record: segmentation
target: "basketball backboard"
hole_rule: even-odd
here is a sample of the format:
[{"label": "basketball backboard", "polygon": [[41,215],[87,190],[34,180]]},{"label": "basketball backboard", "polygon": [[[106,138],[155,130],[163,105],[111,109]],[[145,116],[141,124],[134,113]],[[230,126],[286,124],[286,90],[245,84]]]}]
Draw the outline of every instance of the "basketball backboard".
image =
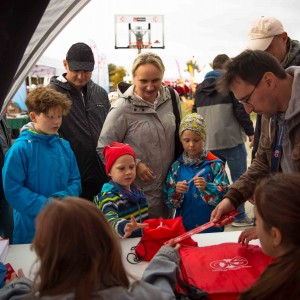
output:
[{"label": "basketball backboard", "polygon": [[164,49],[164,19],[163,15],[115,15],[115,49],[136,49],[140,50],[146,48],[157,48]]}]

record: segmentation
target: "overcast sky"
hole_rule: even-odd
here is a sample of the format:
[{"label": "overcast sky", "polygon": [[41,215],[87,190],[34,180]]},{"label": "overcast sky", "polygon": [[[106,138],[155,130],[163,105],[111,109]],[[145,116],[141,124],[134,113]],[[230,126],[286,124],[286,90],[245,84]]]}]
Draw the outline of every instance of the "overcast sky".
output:
[{"label": "overcast sky", "polygon": [[112,0],[106,1],[92,0],[70,23],[53,42],[47,50],[44,55],[63,60],[68,49],[73,43],[93,40],[96,44],[100,53],[104,53],[107,58],[107,62],[122,66],[129,72],[134,58],[138,50],[128,49],[114,50],[114,16],[135,14],[140,15],[164,15],[165,21],[165,49],[154,50],[164,61],[166,68],[165,78],[178,78],[179,74],[176,63],[177,59],[182,73],[186,68],[185,63],[194,56],[201,70],[218,54],[225,53],[231,56],[237,55],[247,46],[248,34],[251,22],[263,15],[268,16],[273,16],[281,20],[285,29],[290,37],[294,39],[300,39],[300,0],[152,0],[148,1],[134,0]]}]

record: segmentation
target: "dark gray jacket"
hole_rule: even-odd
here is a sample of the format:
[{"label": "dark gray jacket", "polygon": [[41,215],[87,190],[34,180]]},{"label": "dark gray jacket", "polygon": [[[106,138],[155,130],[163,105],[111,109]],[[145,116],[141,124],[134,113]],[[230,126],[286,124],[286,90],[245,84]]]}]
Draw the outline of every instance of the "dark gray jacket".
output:
[{"label": "dark gray jacket", "polygon": [[216,86],[216,81],[218,77],[222,76],[222,70],[215,70],[208,73],[205,80],[198,87],[195,94],[195,102],[193,108],[193,112],[197,112],[205,119],[207,131],[206,145],[205,146],[207,150],[219,150],[232,148],[244,143],[246,140],[246,135],[251,137],[254,133],[254,127],[249,115],[246,112],[242,104],[239,103],[234,97],[232,93],[224,96],[217,91]]},{"label": "dark gray jacket", "polygon": [[58,91],[68,95],[72,102],[72,106],[69,114],[63,117],[62,125],[59,131],[63,138],[68,140],[75,154],[83,183],[98,183],[100,188],[100,182],[104,183],[106,179],[105,171],[101,162],[98,157],[96,150],[98,139],[110,107],[108,96],[104,89],[90,80],[82,93],[69,84],[65,78],[65,75],[52,77],[49,86]]}]

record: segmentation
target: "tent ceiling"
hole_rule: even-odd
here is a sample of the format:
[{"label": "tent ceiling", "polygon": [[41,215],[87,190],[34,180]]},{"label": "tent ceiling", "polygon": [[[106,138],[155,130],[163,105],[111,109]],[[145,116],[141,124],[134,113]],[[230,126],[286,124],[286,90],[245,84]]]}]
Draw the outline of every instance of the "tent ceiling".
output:
[{"label": "tent ceiling", "polygon": [[57,35],[90,0],[41,0],[37,1],[27,0],[11,0],[9,1],[3,1],[0,14],[1,22],[1,28],[0,33],[1,37],[0,56],[0,63],[1,67],[0,78],[1,85],[0,92],[0,103],[2,107],[1,117],[8,103],[31,70],[39,58]]}]

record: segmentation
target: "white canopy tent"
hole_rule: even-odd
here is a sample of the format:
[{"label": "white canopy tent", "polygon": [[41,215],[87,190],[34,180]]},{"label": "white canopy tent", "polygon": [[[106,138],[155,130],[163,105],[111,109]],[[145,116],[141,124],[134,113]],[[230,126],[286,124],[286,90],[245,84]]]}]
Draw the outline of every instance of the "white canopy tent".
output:
[{"label": "white canopy tent", "polygon": [[0,88],[0,98],[3,103],[1,113],[2,118],[7,105],[45,50],[53,40],[60,32],[72,19],[90,0],[41,0],[37,1],[27,0],[18,0],[14,1],[7,1],[2,9],[5,15],[4,30],[2,30],[2,35],[3,46],[0,53],[1,70],[4,74],[1,82],[7,83]]}]

